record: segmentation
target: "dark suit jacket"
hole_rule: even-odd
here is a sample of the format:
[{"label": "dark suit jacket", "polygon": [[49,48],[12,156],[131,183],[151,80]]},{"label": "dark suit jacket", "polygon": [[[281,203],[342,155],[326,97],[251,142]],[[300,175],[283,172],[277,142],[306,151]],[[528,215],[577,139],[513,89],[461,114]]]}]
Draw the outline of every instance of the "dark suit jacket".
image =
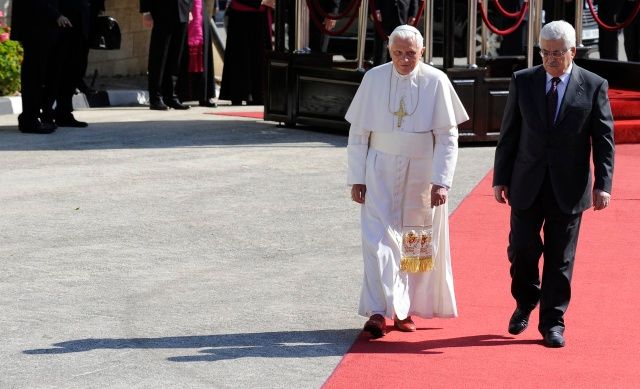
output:
[{"label": "dark suit jacket", "polygon": [[55,23],[59,13],[57,9],[58,5],[58,0],[19,0],[12,3],[11,30],[10,36],[12,40],[23,41],[33,39],[38,39],[50,34],[51,31],[55,29]]},{"label": "dark suit jacket", "polygon": [[184,23],[188,22],[189,12],[191,8],[192,2],[191,0],[140,0],[140,12],[150,12],[154,20],[158,19],[162,22],[180,22]]},{"label": "dark suit jacket", "polygon": [[[548,128],[546,121],[546,72],[541,65],[514,73],[510,85],[508,98],[502,122],[500,136],[495,156],[493,185],[505,185],[509,187],[509,201],[511,206],[517,209],[526,209],[530,207],[538,194],[544,178],[548,172],[555,197],[562,211],[569,214],[580,213],[591,206],[591,193],[594,188],[611,193],[614,157],[613,121],[608,95],[608,82],[601,77],[574,64],[554,128]],[[595,182],[592,188],[590,166],[590,155],[592,151],[595,170]]]},{"label": "dark suit jacket", "polygon": [[376,9],[381,12],[382,20],[382,25],[385,32],[388,36],[397,26],[408,23],[408,19],[411,17],[416,17],[418,10],[418,0],[376,0]]}]

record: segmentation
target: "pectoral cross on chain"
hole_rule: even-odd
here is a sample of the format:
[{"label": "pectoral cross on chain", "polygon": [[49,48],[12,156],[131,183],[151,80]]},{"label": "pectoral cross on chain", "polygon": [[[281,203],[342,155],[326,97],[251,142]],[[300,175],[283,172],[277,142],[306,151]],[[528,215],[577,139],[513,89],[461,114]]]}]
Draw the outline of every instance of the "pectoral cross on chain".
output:
[{"label": "pectoral cross on chain", "polygon": [[402,97],[400,101],[398,110],[394,112],[393,111],[393,115],[397,117],[397,126],[398,128],[402,127],[402,123],[405,116],[409,116],[405,109],[404,97]]}]

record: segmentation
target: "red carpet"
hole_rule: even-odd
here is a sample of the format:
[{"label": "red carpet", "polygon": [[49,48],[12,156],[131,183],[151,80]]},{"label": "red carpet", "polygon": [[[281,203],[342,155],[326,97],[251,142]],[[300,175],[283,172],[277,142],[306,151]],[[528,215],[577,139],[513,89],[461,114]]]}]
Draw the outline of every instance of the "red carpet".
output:
[{"label": "red carpet", "polygon": [[240,111],[236,112],[205,112],[205,114],[217,115],[228,116],[242,117],[249,118],[263,119],[263,113],[262,111],[258,112],[247,112]]},{"label": "red carpet", "polygon": [[534,312],[528,329],[517,337],[507,333],[507,324],[514,307],[509,288],[508,262],[506,256],[509,208],[496,202],[491,193],[490,173],[463,202],[451,218],[451,233],[454,274],[460,317],[455,319],[417,320],[417,333],[391,332],[379,340],[369,340],[364,334],[359,337],[325,384],[324,388],[379,388],[386,387],[419,388],[573,388],[640,388],[640,334],[636,327],[640,321],[640,311],[636,307],[639,292],[640,256],[636,242],[640,226],[640,145],[622,145],[617,148],[613,201],[607,210],[596,212],[589,210],[584,215],[573,280],[573,298],[566,316],[566,348],[550,349],[543,346],[537,330],[538,308]]},{"label": "red carpet", "polygon": [[630,143],[640,143],[640,92],[636,91],[621,90],[615,89],[610,89],[609,94],[614,120],[615,118],[615,141],[617,144]]}]

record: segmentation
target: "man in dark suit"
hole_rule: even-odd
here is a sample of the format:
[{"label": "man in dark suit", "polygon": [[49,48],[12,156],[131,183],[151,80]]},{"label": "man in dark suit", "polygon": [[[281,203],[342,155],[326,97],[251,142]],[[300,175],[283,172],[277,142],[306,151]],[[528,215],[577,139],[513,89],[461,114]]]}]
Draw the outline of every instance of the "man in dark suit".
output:
[{"label": "man in dark suit", "polygon": [[11,34],[11,39],[21,42],[24,50],[24,55],[21,67],[21,87],[22,113],[18,116],[19,131],[27,133],[37,133],[41,134],[54,132],[56,127],[53,123],[41,123],[42,110],[44,106],[44,87],[46,83],[46,73],[52,37],[54,31],[57,14],[57,0],[19,0],[12,3]]},{"label": "man in dark suit", "polygon": [[183,47],[184,37],[186,33],[186,27],[190,17],[191,0],[140,0],[140,11],[143,15],[143,22],[145,26],[152,27],[149,55],[148,70],[148,85],[151,110],[166,110],[170,108],[179,109],[188,109],[189,107],[180,103],[175,90]]},{"label": "man in dark suit", "polygon": [[374,46],[373,61],[375,66],[388,62],[388,42],[387,38],[395,28],[401,25],[409,24],[413,25],[418,11],[418,0],[378,0],[375,2],[376,10],[373,16],[381,25],[385,35],[383,38],[376,30],[374,38]]},{"label": "man in dark suit", "polygon": [[[495,157],[493,184],[494,196],[498,202],[504,203],[508,200],[511,207],[511,228],[507,253],[511,264],[511,291],[517,305],[509,323],[509,333],[518,334],[526,329],[531,311],[540,303],[540,319],[538,328],[543,336],[545,345],[552,347],[564,347],[564,314],[568,306],[571,294],[571,279],[582,213],[591,206],[596,210],[606,209],[610,200],[614,159],[613,120],[608,95],[608,84],[606,80],[573,64],[576,48],[575,30],[568,22],[555,21],[544,26],[539,36],[543,65],[515,72],[512,78]],[[592,184],[589,155],[592,154],[596,181]],[[544,254],[544,265],[540,282],[538,265],[540,256]],[[542,228],[544,239],[539,235]]]}]

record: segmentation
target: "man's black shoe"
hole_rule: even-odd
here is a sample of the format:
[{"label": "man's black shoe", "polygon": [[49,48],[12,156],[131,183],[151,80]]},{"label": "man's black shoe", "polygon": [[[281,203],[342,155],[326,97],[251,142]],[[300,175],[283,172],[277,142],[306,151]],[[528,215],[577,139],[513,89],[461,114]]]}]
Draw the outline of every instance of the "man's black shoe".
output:
[{"label": "man's black shoe", "polygon": [[88,127],[88,123],[86,122],[76,120],[72,115],[71,117],[67,117],[59,119],[56,119],[56,125],[60,127],[68,127],[83,128]]},{"label": "man's black shoe", "polygon": [[511,317],[509,323],[508,331],[510,334],[517,335],[523,332],[527,328],[530,314],[532,312],[523,310],[521,308],[517,307]]},{"label": "man's black shoe", "polygon": [[166,106],[178,110],[186,110],[190,108],[190,107],[181,103],[180,101],[176,100],[170,100],[164,102]]},{"label": "man's black shoe", "polygon": [[29,124],[19,124],[19,128],[20,132],[24,133],[41,134],[48,134],[52,133],[56,130],[56,126],[51,124],[47,123],[34,122]]},{"label": "man's black shoe", "polygon": [[153,110],[157,110],[164,111],[169,110],[169,107],[162,102],[161,101],[159,102],[151,102],[150,105],[150,109]]},{"label": "man's black shoe", "polygon": [[560,348],[565,346],[565,342],[562,332],[552,330],[547,332],[544,335],[544,342],[547,347],[556,348]]},{"label": "man's black shoe", "polygon": [[44,127],[53,129],[53,130],[57,129],[58,126],[57,126],[52,118],[43,116],[41,119],[41,122]]}]

